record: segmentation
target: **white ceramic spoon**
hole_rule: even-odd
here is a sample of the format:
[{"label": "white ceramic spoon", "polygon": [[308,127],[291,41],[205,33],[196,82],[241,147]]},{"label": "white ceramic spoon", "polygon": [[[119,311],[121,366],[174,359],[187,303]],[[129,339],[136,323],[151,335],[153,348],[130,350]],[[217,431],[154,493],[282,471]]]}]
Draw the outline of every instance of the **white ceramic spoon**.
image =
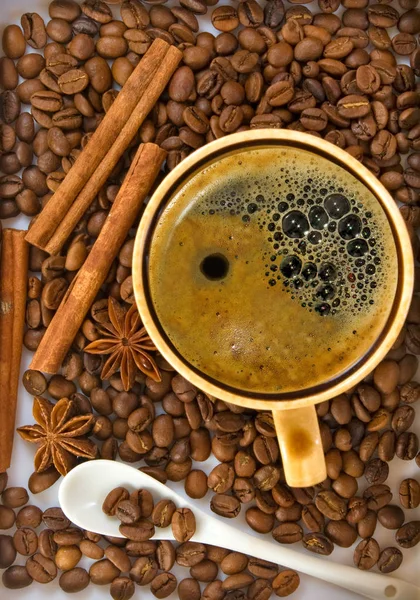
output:
[{"label": "white ceramic spoon", "polygon": [[[115,487],[122,486],[132,491],[141,488],[148,489],[156,499],[167,498],[173,500],[178,507],[188,507],[193,510],[196,520],[196,531],[193,541],[216,545],[244,553],[285,566],[348,589],[372,599],[420,600],[420,588],[401,580],[374,573],[362,571],[321,558],[296,552],[279,544],[248,534],[218,518],[210,516],[199,509],[190,501],[179,495],[168,487],[133,467],[118,462],[105,460],[97,460],[76,466],[63,480],[59,489],[59,500],[62,510],[73,523],[87,530],[109,536],[122,537],[119,531],[119,520],[106,516],[102,510],[102,504],[107,494]],[[157,529],[153,539],[174,540],[171,528]]]}]

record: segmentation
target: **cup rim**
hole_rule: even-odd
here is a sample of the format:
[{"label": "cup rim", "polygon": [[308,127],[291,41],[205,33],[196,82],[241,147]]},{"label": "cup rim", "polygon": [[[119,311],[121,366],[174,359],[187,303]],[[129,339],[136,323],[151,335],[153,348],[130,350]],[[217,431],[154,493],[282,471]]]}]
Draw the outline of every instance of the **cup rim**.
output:
[{"label": "cup rim", "polygon": [[[136,303],[143,323],[157,349],[175,370],[208,395],[245,407],[263,410],[274,410],[299,408],[327,400],[350,389],[368,375],[390,350],[403,325],[411,303],[414,280],[414,264],[412,248],[406,225],[394,200],[376,177],[356,159],[342,149],[323,139],[301,132],[283,129],[258,129],[232,134],[209,143],[195,151],[187,157],[164,178],[151,197],[142,216],[136,235],[133,256],[133,286]],[[334,381],[285,395],[290,399],[276,398],[276,394],[251,394],[230,389],[214,380],[210,381],[192,368],[167,342],[150,308],[151,299],[147,299],[147,281],[144,254],[148,247],[154,226],[163,202],[182,182],[187,176],[216,157],[241,148],[276,144],[294,146],[322,156],[347,170],[372,192],[384,211],[390,224],[395,243],[398,263],[398,281],[392,309],[381,333],[368,352],[366,359],[362,358]]]}]

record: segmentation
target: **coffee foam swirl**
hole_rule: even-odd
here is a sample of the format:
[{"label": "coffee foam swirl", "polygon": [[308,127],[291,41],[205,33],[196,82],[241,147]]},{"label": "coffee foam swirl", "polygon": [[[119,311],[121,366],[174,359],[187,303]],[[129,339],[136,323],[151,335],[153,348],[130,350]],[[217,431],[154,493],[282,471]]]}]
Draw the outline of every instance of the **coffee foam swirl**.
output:
[{"label": "coffee foam swirl", "polygon": [[[174,194],[160,217],[153,236],[149,260],[149,279],[152,298],[158,318],[172,343],[185,360],[208,376],[239,390],[273,393],[301,390],[335,378],[353,366],[370,348],[380,333],[388,317],[396,290],[397,272],[396,251],[389,224],[379,203],[367,188],[342,168],[309,152],[287,147],[268,147],[241,151],[225,156],[192,175]],[[206,271],[206,260],[215,258],[212,267],[221,266],[220,277]]]}]

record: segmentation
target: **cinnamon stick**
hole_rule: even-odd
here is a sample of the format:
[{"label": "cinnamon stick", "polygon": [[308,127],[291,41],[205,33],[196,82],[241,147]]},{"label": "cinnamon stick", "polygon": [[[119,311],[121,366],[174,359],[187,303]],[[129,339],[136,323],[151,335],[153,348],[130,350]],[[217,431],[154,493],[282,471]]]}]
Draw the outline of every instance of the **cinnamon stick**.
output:
[{"label": "cinnamon stick", "polygon": [[92,175],[115,141],[150,83],[154,80],[157,69],[164,60],[170,46],[167,42],[156,38],[123,87],[99,126],[58,189],[29,230],[26,238],[28,242],[43,249],[78,195]]},{"label": "cinnamon stick", "polygon": [[166,156],[166,152],[153,143],[141,144],[138,150],[102,229],[88,257],[73,282],[51,322],[32,360],[31,368],[49,373],[57,373],[77,333],[108,272],[137,216],[143,202],[154,182]]},{"label": "cinnamon stick", "polygon": [[24,329],[27,286],[28,254],[28,245],[25,240],[26,231],[4,229],[1,246],[0,277],[0,472],[4,472],[10,465],[12,452],[21,358]]},{"label": "cinnamon stick", "polygon": [[[171,46],[168,51],[163,62],[158,69],[153,79],[114,143],[94,173],[57,227],[50,240],[42,248],[50,254],[58,254],[71,233],[89,206],[104,184],[120,158],[163,91],[180,61],[182,54],[175,46]],[[93,143],[93,138],[89,143]]]}]

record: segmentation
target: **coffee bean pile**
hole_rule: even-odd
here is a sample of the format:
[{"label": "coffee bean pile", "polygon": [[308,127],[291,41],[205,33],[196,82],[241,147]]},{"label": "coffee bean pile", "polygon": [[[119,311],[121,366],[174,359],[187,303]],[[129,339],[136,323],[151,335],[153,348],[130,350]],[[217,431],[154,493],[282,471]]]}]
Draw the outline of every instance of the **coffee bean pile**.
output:
[{"label": "coffee bean pile", "polygon": [[[181,47],[184,60],[129,149],[73,232],[61,255],[51,257],[33,246],[30,251],[25,347],[35,351],[64,295],[99,234],[138,144],[151,140],[168,150],[165,173],[202,144],[236,131],[266,127],[294,129],[322,137],[348,151],[376,175],[399,203],[418,259],[420,247],[416,229],[420,224],[420,52],[419,48],[420,18],[417,0],[399,0],[398,7],[361,0],[320,0],[312,5],[284,6],[282,0],[243,0],[234,7],[218,5],[212,0],[183,0],[171,8],[159,3],[125,0],[118,8],[121,19],[113,19],[109,6],[101,1],[53,0],[48,23],[35,13],[23,14],[20,27],[12,24],[4,30],[0,75],[0,220],[23,214],[34,219],[59,185],[118,94],[116,86],[123,85],[155,36]],[[420,385],[414,381],[420,350],[420,270],[416,267],[415,293],[406,323],[391,352],[368,379],[349,392],[317,407],[328,470],[328,479],[314,488],[299,489],[286,486],[271,414],[246,410],[208,397],[174,372],[162,357],[156,356],[163,380],[158,384],[138,373],[134,387],[125,393],[119,373],[102,382],[103,357],[83,352],[87,344],[99,338],[98,325],[109,321],[107,306],[109,295],[128,306],[134,302],[131,271],[135,229],[131,230],[58,375],[47,378],[37,371],[26,371],[23,383],[30,394],[72,399],[78,412],[95,414],[93,434],[102,458],[123,460],[164,482],[183,482],[187,495],[198,500],[209,494],[211,510],[221,517],[233,518],[243,511],[249,527],[282,543],[299,543],[311,551],[329,555],[335,545],[347,547],[358,541],[353,559],[359,568],[393,572],[402,562],[401,550],[418,544],[420,523],[410,518],[410,510],[419,505],[419,482],[415,479],[402,480],[398,498],[386,484],[390,460],[415,460],[420,468],[419,439],[410,429],[415,416],[413,404],[420,397]],[[61,569],[60,585],[64,591],[82,590],[90,582],[111,584],[115,598],[129,598],[135,578],[104,553],[99,536],[75,529],[55,507],[40,516],[47,529],[36,533],[40,511],[25,505],[29,500],[21,488],[6,488],[5,476],[1,475],[0,527],[6,531],[15,525],[35,532],[0,536],[0,564],[4,586],[17,587],[34,581],[49,581]],[[196,570],[177,587],[180,598],[268,598],[272,588],[281,597],[297,588],[297,575],[240,555],[242,568],[221,566],[227,551],[186,542],[175,550],[175,561]],[[168,563],[159,562],[159,550],[168,543],[113,539],[106,541],[139,560],[138,574],[150,556],[158,565],[156,591],[173,585]],[[222,582],[199,579],[209,563],[215,563],[230,577],[240,575],[241,587],[224,589]],[[54,468],[31,476],[27,485],[34,495],[54,484],[59,477]],[[395,546],[381,549],[373,538],[377,524],[395,530]],[[217,35],[199,31],[199,18],[209,11]],[[89,572],[77,566],[79,553],[97,561]],[[19,547],[28,558],[28,566],[13,565]],[[219,462],[210,472],[197,465],[212,456]],[[199,592],[197,580],[206,583],[206,591]],[[194,554],[197,564],[188,564]]]},{"label": "coffee bean pile", "polygon": [[118,487],[110,491],[104,501],[102,509],[107,516],[114,516],[121,521],[120,530],[122,535],[135,542],[141,542],[151,539],[155,533],[155,527],[166,527],[171,526],[175,540],[182,543],[189,541],[195,533],[196,525],[194,514],[189,508],[178,509],[173,501],[166,499],[162,499],[155,506],[152,494],[147,490],[141,489],[130,494],[126,488]]},{"label": "coffee bean pile", "polygon": [[[14,534],[0,534],[0,569],[4,569],[1,581],[7,589],[21,589],[33,583],[49,583],[59,577],[59,587],[66,593],[82,592],[91,582],[97,585],[108,585],[111,597],[115,600],[129,600],[135,594],[136,586],[149,586],[155,598],[165,598],[176,590],[180,600],[215,600],[248,598],[252,600],[267,600],[273,592],[283,598],[296,590],[300,582],[298,574],[291,570],[279,569],[278,565],[215,546],[189,541],[195,530],[194,514],[188,509],[177,509],[171,500],[162,499],[155,504],[152,495],[145,489],[130,493],[122,487],[112,490],[104,500],[103,511],[121,520],[126,538],[114,538],[85,531],[71,524],[59,507],[50,508],[43,512],[36,506],[28,504],[29,496],[25,488],[15,487],[7,488],[7,476],[3,473],[0,477],[0,492],[3,503],[0,507],[0,528],[9,530],[15,525]],[[141,521],[150,523],[152,527],[166,527],[171,523],[174,535],[180,544],[176,545],[169,541],[150,541],[155,529],[141,527],[142,535],[138,536]],[[171,571],[175,565],[188,568],[190,576],[179,581]],[[82,559],[92,561],[89,570],[78,566]],[[25,561],[24,565],[15,564],[18,555]],[[223,581],[218,578],[219,570],[225,576]],[[136,535],[130,535],[134,528],[138,529]]]}]

